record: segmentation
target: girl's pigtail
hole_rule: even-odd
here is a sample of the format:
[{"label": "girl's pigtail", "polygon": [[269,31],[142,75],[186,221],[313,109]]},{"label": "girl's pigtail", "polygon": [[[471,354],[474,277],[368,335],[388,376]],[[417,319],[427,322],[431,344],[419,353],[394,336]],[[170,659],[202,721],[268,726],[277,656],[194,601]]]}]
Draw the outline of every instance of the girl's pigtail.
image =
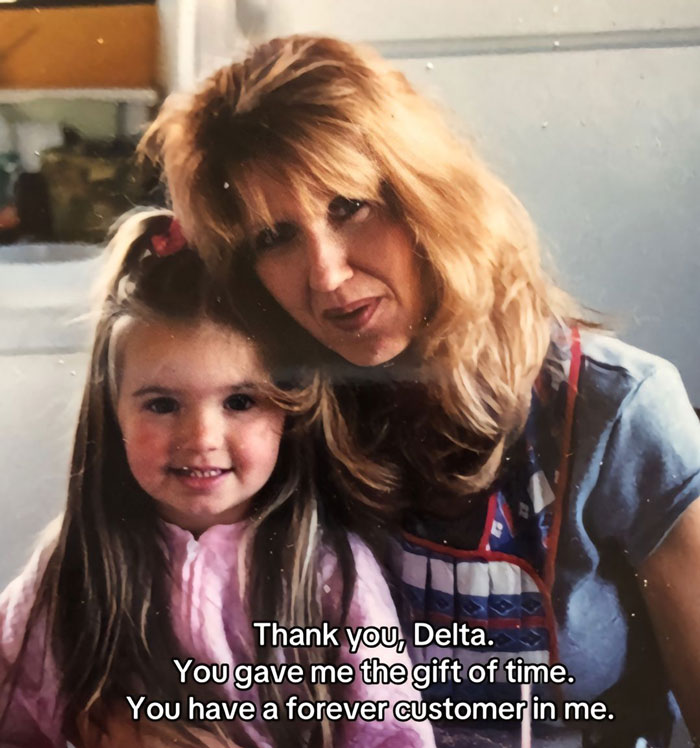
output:
[{"label": "girl's pigtail", "polygon": [[[120,284],[126,278],[131,278],[132,282],[138,277],[141,264],[154,258],[163,257],[182,249],[186,243],[178,223],[171,211],[164,209],[156,209],[148,210],[138,209],[123,216],[114,226],[106,251],[106,256],[103,271],[95,287],[97,302],[101,303],[112,295],[118,300],[120,293]],[[122,296],[129,290],[123,289]]]}]

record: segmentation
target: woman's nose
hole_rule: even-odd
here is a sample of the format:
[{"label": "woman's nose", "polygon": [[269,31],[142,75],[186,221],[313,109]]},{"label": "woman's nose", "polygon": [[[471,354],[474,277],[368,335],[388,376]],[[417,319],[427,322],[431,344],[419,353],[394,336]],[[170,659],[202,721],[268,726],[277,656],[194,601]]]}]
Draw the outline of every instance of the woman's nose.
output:
[{"label": "woman's nose", "polygon": [[309,238],[307,251],[308,259],[308,280],[310,288],[314,291],[322,293],[327,293],[335,291],[346,281],[352,277],[353,270],[349,262],[348,249],[343,241],[330,230],[325,231],[314,231]]}]

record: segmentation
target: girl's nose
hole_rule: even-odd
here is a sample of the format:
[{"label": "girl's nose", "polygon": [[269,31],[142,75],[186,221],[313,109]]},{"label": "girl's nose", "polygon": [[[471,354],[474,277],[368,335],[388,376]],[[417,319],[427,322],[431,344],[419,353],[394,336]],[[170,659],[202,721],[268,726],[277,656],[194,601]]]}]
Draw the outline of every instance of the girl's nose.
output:
[{"label": "girl's nose", "polygon": [[221,446],[223,439],[223,419],[221,414],[213,412],[213,409],[205,408],[199,408],[192,411],[182,422],[181,441],[183,448],[202,453],[217,450]]},{"label": "girl's nose", "polygon": [[308,280],[309,286],[314,292],[327,293],[335,291],[346,281],[352,277],[353,270],[349,262],[347,247],[331,230],[312,232],[310,237],[307,250],[308,258]]}]

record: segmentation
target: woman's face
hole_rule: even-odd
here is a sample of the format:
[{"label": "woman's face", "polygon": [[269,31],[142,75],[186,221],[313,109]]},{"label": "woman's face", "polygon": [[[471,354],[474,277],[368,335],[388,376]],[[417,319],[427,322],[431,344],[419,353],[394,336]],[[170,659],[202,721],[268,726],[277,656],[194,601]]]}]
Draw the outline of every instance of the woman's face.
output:
[{"label": "woman's face", "polygon": [[426,308],[423,268],[407,230],[388,215],[385,208],[362,200],[338,196],[313,203],[311,210],[303,210],[285,186],[261,176],[258,181],[273,217],[273,225],[259,227],[251,236],[256,271],[262,283],[282,307],[315,338],[353,364],[370,366],[384,363],[401,353],[411,342],[423,322]]}]

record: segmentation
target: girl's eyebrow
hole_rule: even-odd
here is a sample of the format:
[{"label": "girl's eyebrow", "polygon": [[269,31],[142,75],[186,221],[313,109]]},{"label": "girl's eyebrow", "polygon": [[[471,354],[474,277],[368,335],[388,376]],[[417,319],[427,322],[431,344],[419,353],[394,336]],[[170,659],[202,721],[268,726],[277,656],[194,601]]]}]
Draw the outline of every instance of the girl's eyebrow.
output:
[{"label": "girl's eyebrow", "polygon": [[[132,393],[132,397],[141,397],[149,395],[170,396],[181,394],[181,390],[154,385],[148,385],[138,389]],[[221,388],[221,392],[234,393],[241,391],[254,391],[260,388],[260,382],[250,381],[245,381]]]},{"label": "girl's eyebrow", "polygon": [[170,395],[175,393],[175,390],[163,387],[157,386],[153,386],[149,385],[140,388],[132,393],[132,397],[140,397],[146,395],[158,394],[159,395]]}]

